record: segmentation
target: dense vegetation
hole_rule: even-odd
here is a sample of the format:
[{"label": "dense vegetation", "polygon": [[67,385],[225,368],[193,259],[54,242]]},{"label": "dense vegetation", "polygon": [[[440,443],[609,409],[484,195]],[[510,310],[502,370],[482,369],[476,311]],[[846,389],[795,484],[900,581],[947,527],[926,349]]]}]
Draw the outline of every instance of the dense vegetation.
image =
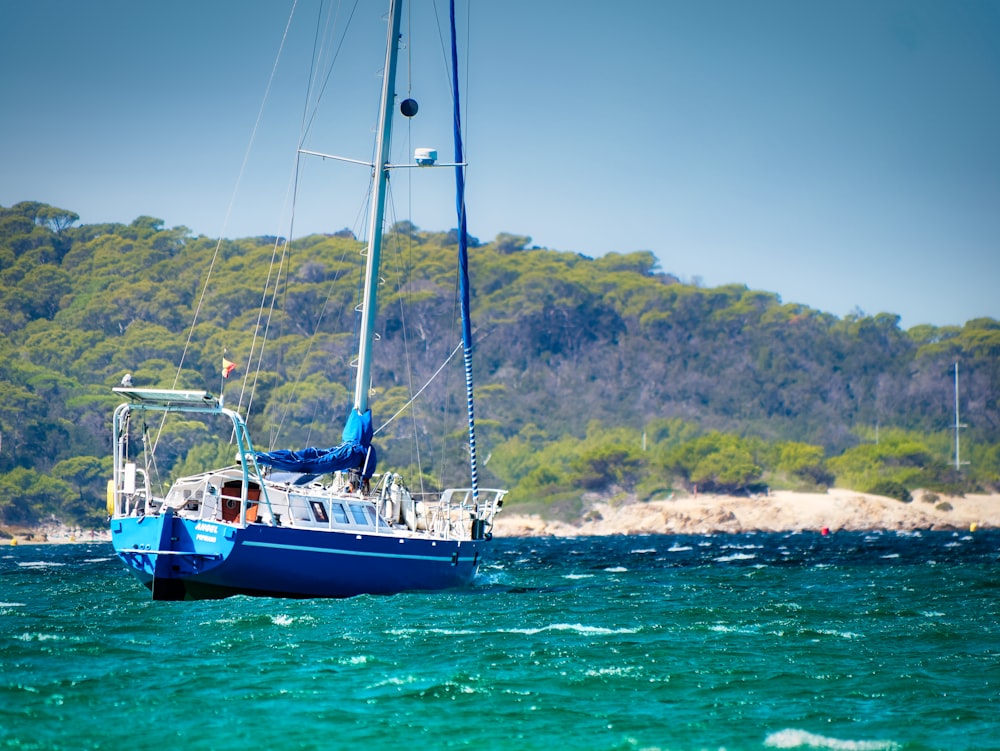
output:
[{"label": "dense vegetation", "polygon": [[[851,315],[843,319],[737,285],[709,289],[688,285],[661,271],[649,251],[596,258],[530,247],[530,238],[503,234],[473,250],[478,435],[485,483],[511,487],[510,503],[573,509],[584,492],[650,497],[692,488],[750,493],[762,487],[820,488],[835,484],[906,496],[915,487],[957,492],[1000,487],[1000,322],[983,318],[952,327],[919,326],[904,332],[893,314]],[[110,391],[127,372],[138,385],[219,390],[222,352],[242,367],[226,385],[226,398],[246,412],[259,447],[336,444],[350,401],[361,244],[348,231],[299,239],[286,246],[278,237],[215,241],[147,216],[128,224],[79,225],[76,213],[26,201],[0,211],[0,524],[32,524],[52,514],[70,523],[100,524],[109,462],[109,416],[120,399]],[[430,377],[459,341],[455,308],[454,233],[423,232],[403,221],[390,232],[374,382],[376,425],[388,420]],[[455,358],[414,405],[377,436],[382,467],[405,468],[411,486],[463,482],[462,445],[465,438],[460,358]],[[164,424],[157,439],[157,466],[161,481],[232,452],[186,422]],[[962,458],[970,464],[954,468],[953,367],[958,362],[962,377]],[[268,324],[258,317],[262,302],[274,311]]]}]

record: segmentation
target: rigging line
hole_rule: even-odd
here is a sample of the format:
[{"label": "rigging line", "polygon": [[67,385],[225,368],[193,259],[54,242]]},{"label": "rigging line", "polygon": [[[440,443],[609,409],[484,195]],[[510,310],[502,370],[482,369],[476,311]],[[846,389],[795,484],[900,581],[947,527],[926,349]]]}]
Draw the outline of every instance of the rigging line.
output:
[{"label": "rigging line", "polygon": [[[219,257],[224,237],[257,134],[276,74],[277,68],[285,46],[299,0],[294,0],[266,86],[256,118],[224,219],[223,224],[195,310],[184,347],[175,374],[171,387],[176,389],[193,336],[197,322],[207,294],[216,263]],[[155,452],[167,415],[166,411],[161,417],[160,423],[151,450]]]},{"label": "rigging line", "polygon": [[[274,308],[274,301],[278,294],[278,289],[289,243],[289,239],[276,238],[272,250],[272,255],[267,277],[262,294],[257,320],[254,329],[248,361],[248,367],[244,375],[243,384],[239,404],[242,405],[244,393],[249,392],[246,410],[248,420],[252,407],[253,399],[259,379],[263,360],[264,350],[267,344],[270,323]],[[257,355],[256,365],[252,367],[254,376],[248,390],[247,385],[255,351]],[[267,308],[267,302],[270,295],[271,307]],[[277,269],[275,272],[275,260],[278,256]],[[273,291],[271,284],[273,273]],[[258,338],[261,344],[258,350]],[[266,308],[267,316],[263,315]],[[261,332],[263,320],[263,334]]]},{"label": "rigging line", "polygon": [[[414,174],[412,170],[407,170],[408,187],[407,194],[407,216],[410,223],[410,230],[407,235],[407,255],[405,261],[406,270],[411,271],[414,267],[414,238],[412,216],[413,189],[412,184]],[[426,492],[424,473],[422,463],[421,443],[417,427],[418,422],[416,409],[410,411],[411,426],[413,441],[413,449],[415,457],[421,493]],[[409,346],[409,338],[406,333],[407,327],[402,326],[407,377],[407,386],[409,393],[414,394],[413,372]],[[407,119],[407,152],[412,153],[413,144],[412,139],[412,119]],[[412,308],[412,284],[406,292]],[[411,278],[413,274],[407,273],[406,278]],[[401,297],[400,302],[402,311],[403,298]]]},{"label": "rigging line", "polygon": [[[261,300],[251,342],[250,352],[247,359],[248,366],[244,371],[239,402],[242,407],[245,395],[247,399],[246,419],[249,419],[262,367],[264,352],[267,345],[270,322],[281,279],[281,273],[288,255],[291,238],[294,232],[295,213],[301,156],[296,148],[295,163],[285,195],[283,211],[286,207],[289,212],[287,237],[276,236],[272,248],[272,253],[265,282],[261,292]],[[256,367],[252,365],[256,351],[257,355]],[[262,319],[265,323],[263,335],[261,332]],[[271,307],[266,307],[270,295]],[[251,369],[253,373],[253,379],[250,383]],[[268,311],[265,319],[264,310]]]},{"label": "rigging line", "polygon": [[[319,104],[323,97],[332,75],[335,65],[344,46],[344,41],[351,25],[360,0],[356,0],[348,15],[334,53],[317,95],[310,114],[303,130],[303,143],[305,135],[309,132],[318,113]],[[329,24],[328,28],[336,27],[336,20],[340,14],[341,3],[337,4],[337,12]]]},{"label": "rigging line", "polygon": [[[403,344],[405,369],[408,393],[414,395],[412,360],[410,353],[406,311],[408,304],[412,306],[412,286],[403,287],[397,284],[401,322],[400,328]],[[414,268],[412,259],[414,244],[412,221],[409,220],[409,230],[406,234],[406,259],[400,264],[401,251],[398,233],[392,233],[391,245],[396,251],[394,257],[397,263],[397,279],[408,280],[413,277],[409,272]],[[420,484],[420,492],[424,492],[424,481],[420,443],[418,436],[416,410],[410,412],[412,424],[413,450],[416,456],[417,474]],[[407,194],[407,216],[412,218],[412,170],[407,170],[408,187]],[[397,215],[395,211],[395,201],[390,201],[388,209],[394,220],[392,226],[396,227]],[[411,124],[407,120],[407,144],[411,141]],[[411,400],[416,398],[415,394]]]},{"label": "rigging line", "polygon": [[[270,308],[267,307],[268,292],[271,288],[271,274],[275,267],[275,260],[279,241],[276,242],[263,293],[253,340],[250,361],[259,337],[261,342],[247,409],[249,415],[263,363],[264,351],[269,337],[270,325],[277,302],[281,283],[281,270],[286,268],[286,262],[290,263],[291,241],[293,237],[298,195],[302,171],[302,156],[300,152],[311,124],[317,112],[320,99],[332,72],[333,66],[343,46],[343,40],[357,6],[355,2],[323,83],[314,103],[311,102],[317,76],[318,65],[322,55],[322,41],[333,35],[330,29],[336,27],[341,5],[337,5],[337,12],[328,17],[326,33],[322,33],[323,3],[318,6],[314,39],[306,94],[304,98],[299,138],[295,154],[295,165],[289,189],[286,193],[286,207],[290,193],[291,201],[288,232],[282,250],[270,298]],[[272,430],[269,445],[272,450],[289,411],[286,409],[279,420],[277,428]],[[245,387],[249,374],[249,368],[243,381]],[[262,319],[264,323],[264,334],[260,334]],[[301,368],[296,380],[301,380]],[[304,368],[305,359],[300,367]],[[294,394],[289,396],[289,403]]]},{"label": "rigging line", "polygon": [[407,95],[409,96],[412,92],[412,73],[413,69],[412,58],[412,42],[414,38],[412,30],[412,12],[414,3],[411,2],[406,5],[407,18],[406,25],[406,34],[407,44],[406,48],[407,54]]},{"label": "rigging line", "polygon": [[[309,74],[307,79],[306,94],[303,100],[300,130],[290,184],[286,192],[285,205],[289,207],[290,194],[289,222],[287,235],[283,244],[276,238],[258,312],[248,364],[253,362],[254,355],[257,351],[257,365],[253,369],[254,377],[249,389],[249,398],[247,406],[247,418],[249,416],[260,375],[272,316],[281,278],[281,271],[290,252],[290,243],[293,236],[302,164],[301,148],[304,142],[309,120],[310,100],[315,81],[322,40],[328,35],[321,33],[324,3],[320,2],[318,7]],[[267,304],[279,244],[282,249],[277,271],[274,275],[274,286],[269,310]],[[273,443],[280,431],[287,413],[287,409],[279,421],[277,431],[272,432],[269,448],[273,449]],[[239,404],[243,403],[251,368],[247,367],[245,374]],[[260,332],[265,309],[268,310],[263,336]],[[256,351],[258,338],[260,339],[260,350]],[[335,25],[335,14],[329,24]]]},{"label": "rigging line", "polygon": [[[308,345],[300,360],[299,368],[293,380],[293,385],[285,401],[277,427],[274,432],[269,450],[273,450],[275,441],[280,434],[285,421],[291,411],[292,400],[297,396],[298,386],[302,382],[305,371],[316,340],[316,335],[319,331],[327,314],[337,286],[343,274],[338,271],[327,283],[327,293],[308,339]],[[349,250],[345,249],[342,253],[338,269],[346,261]]]},{"label": "rigging line", "polygon": [[[464,57],[465,66],[463,70],[465,79],[464,98],[464,111],[461,124],[463,135],[463,144],[466,161],[469,150],[469,140],[470,128],[469,124],[470,102],[472,92],[470,82],[471,77],[472,21],[472,2],[466,4],[466,19]],[[468,167],[463,171],[468,172]]]},{"label": "rigging line", "polygon": [[[267,345],[270,326],[281,283],[282,272],[288,259],[291,239],[294,235],[294,227],[301,168],[299,149],[303,144],[312,120],[309,116],[310,102],[316,79],[317,63],[322,55],[320,50],[321,40],[333,35],[321,33],[323,13],[323,3],[318,7],[311,65],[303,107],[299,139],[295,155],[295,164],[285,198],[285,206],[289,208],[288,232],[283,244],[280,239],[276,238],[268,273],[262,293],[262,297],[248,359],[248,367],[245,371],[239,401],[240,407],[247,398],[246,414],[249,419],[263,363],[264,352]],[[343,40],[357,6],[355,2],[325,79],[329,80],[333,65],[343,45]],[[327,28],[335,27],[341,5],[337,4],[338,11],[330,16]],[[313,108],[313,119],[325,86],[325,82]],[[291,15],[284,34],[286,38],[291,21]],[[256,367],[252,366],[255,352],[257,356]],[[274,70],[268,85],[268,91],[274,78]],[[266,304],[270,293],[271,303],[269,309]],[[260,329],[264,320],[263,335]],[[277,272],[274,271],[277,257]],[[253,381],[249,381],[253,371]],[[278,247],[282,250],[279,256]]]},{"label": "rigging line", "polygon": [[[399,243],[398,232],[395,236],[393,245],[397,250],[396,257],[398,278],[408,280],[412,278],[414,241],[413,208],[413,188],[414,170],[406,170],[406,218],[408,225],[405,247],[405,259],[400,263]],[[404,294],[399,294],[399,304],[401,324],[400,328],[403,344],[405,369],[408,393],[414,395],[412,359],[410,353],[406,311],[408,306],[412,306],[412,286],[408,284]],[[406,5],[407,17],[406,37],[407,67],[407,97],[412,96],[412,83],[413,67],[412,56],[413,48],[412,15],[413,3]],[[417,419],[416,410],[412,410],[410,414],[412,434],[412,449],[416,464],[421,493],[425,492],[420,439],[417,429]],[[413,145],[412,130],[413,118],[405,118],[406,128],[406,153],[412,153]],[[390,208],[396,220],[395,203],[391,203]],[[397,283],[397,291],[404,292],[399,287]]]},{"label": "rigging line", "polygon": [[451,361],[457,353],[463,349],[463,344],[460,342],[452,351],[444,361],[417,393],[412,396],[397,412],[373,431],[374,436],[378,434],[392,422],[410,406],[429,386]]},{"label": "rigging line", "polygon": [[[293,237],[302,164],[300,151],[308,130],[310,102],[317,73],[318,62],[321,56],[322,41],[329,35],[321,33],[324,3],[320,2],[318,6],[310,67],[303,104],[299,135],[291,178],[285,197],[285,205],[289,211],[288,231],[283,244],[276,238],[254,330],[248,364],[253,362],[254,353],[257,352],[257,362],[253,370],[253,380],[249,387],[249,395],[247,405],[247,417],[249,418],[256,389],[259,380],[272,317],[281,281],[281,272],[290,253],[290,244]],[[245,370],[239,403],[242,407],[244,397],[247,393],[251,367]],[[340,7],[338,3],[338,13],[330,16],[328,27],[335,26]],[[266,306],[271,288],[272,272],[274,281],[270,309]],[[284,421],[283,415],[276,430],[279,434]],[[264,331],[261,335],[261,321],[265,320]],[[275,257],[279,257],[277,269],[275,273]],[[278,434],[272,433],[272,443]],[[280,258],[277,251],[280,245],[281,251]],[[260,338],[260,350],[256,349]],[[268,313],[264,319],[264,310]]]},{"label": "rigging line", "polygon": [[[270,325],[284,268],[289,255],[291,239],[294,233],[295,215],[300,172],[301,156],[296,148],[294,167],[286,190],[283,208],[289,210],[288,229],[285,237],[276,236],[272,248],[272,253],[265,282],[261,292],[261,298],[247,362],[248,366],[245,370],[238,405],[242,406],[244,398],[247,395],[246,418],[249,419],[263,362],[264,353],[268,340]],[[257,359],[256,366],[252,365],[256,351]],[[252,384],[250,380],[251,369],[253,373]],[[270,308],[267,303],[270,298]]]}]

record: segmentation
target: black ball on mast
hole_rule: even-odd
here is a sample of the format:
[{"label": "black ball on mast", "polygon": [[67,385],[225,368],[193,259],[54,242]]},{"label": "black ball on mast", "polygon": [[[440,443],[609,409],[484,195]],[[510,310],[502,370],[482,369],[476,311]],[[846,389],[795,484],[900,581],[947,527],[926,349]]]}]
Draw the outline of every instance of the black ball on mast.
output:
[{"label": "black ball on mast", "polygon": [[418,110],[418,104],[414,99],[408,98],[401,102],[400,107],[400,111],[403,116],[410,118],[417,114]]}]

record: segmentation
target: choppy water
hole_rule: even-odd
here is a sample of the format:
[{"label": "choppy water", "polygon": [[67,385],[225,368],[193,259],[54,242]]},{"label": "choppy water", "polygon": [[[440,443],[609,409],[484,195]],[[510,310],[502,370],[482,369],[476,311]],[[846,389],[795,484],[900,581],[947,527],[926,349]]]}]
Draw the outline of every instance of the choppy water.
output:
[{"label": "choppy water", "polygon": [[439,749],[855,749],[1000,749],[1000,532],[959,533],[711,536],[498,540],[477,586],[463,591],[330,601],[235,598],[221,601],[156,602],[115,560],[108,544],[10,547],[0,550],[0,748],[33,749]]}]

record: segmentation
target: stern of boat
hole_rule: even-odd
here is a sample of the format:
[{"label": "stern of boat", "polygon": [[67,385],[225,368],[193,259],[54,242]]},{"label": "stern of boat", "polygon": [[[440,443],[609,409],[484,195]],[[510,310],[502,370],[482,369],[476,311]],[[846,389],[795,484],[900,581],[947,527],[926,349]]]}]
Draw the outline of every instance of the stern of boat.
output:
[{"label": "stern of boat", "polygon": [[180,600],[186,597],[186,582],[209,572],[223,562],[232,549],[236,529],[227,525],[180,518],[169,508],[159,515],[114,518],[111,522],[112,543],[117,555],[140,581],[151,590],[154,600]]}]

